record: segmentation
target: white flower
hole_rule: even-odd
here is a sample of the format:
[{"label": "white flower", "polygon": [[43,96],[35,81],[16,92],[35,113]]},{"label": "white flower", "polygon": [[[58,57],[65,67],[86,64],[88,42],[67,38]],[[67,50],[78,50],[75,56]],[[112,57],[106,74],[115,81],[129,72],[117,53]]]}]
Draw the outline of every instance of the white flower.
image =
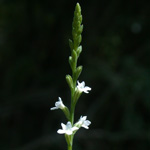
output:
[{"label": "white flower", "polygon": [[77,130],[80,128],[73,126],[75,127],[72,127],[71,122],[67,122],[67,124],[66,125],[62,123],[61,122],[62,129],[60,129],[56,132],[60,134],[65,134],[70,135],[74,132],[73,131]]},{"label": "white flower", "polygon": [[87,129],[89,129],[89,127],[88,126],[92,123],[88,120],[86,120],[87,116],[82,116],[84,117],[81,116],[77,124]]},{"label": "white flower", "polygon": [[55,104],[55,107],[53,107],[49,110],[61,109],[64,109],[65,107],[65,105],[63,103],[61,98],[59,96],[58,100],[59,99]]},{"label": "white flower", "polygon": [[80,92],[89,93],[89,91],[92,89],[90,87],[86,86],[85,87],[85,82],[83,80],[81,83],[78,81],[77,80],[78,86],[77,84],[77,88]]}]

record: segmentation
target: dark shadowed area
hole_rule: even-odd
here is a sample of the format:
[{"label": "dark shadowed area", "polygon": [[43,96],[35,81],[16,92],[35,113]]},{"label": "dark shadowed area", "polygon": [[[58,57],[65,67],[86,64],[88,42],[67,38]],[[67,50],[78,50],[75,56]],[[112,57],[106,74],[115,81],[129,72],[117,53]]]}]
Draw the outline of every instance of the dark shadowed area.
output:
[{"label": "dark shadowed area", "polygon": [[[79,79],[85,81],[86,85],[92,87],[92,91],[88,94],[83,94],[80,99],[76,107],[75,120],[77,121],[81,115],[87,115],[89,119],[92,123],[89,130],[80,129],[75,136],[74,145],[74,150],[150,150],[150,1],[142,0],[79,0],[82,10],[84,30],[82,43],[83,51],[80,57],[78,64],[83,66],[83,70]],[[0,3],[0,150],[66,150],[67,146],[63,135],[58,135],[57,130],[61,128],[61,122],[66,123],[66,120],[61,110],[50,111],[50,106],[52,108],[60,95],[66,106],[70,106],[70,92],[67,84],[65,80],[65,75],[71,72],[68,62],[70,51],[67,39],[71,38],[73,13],[77,1],[63,0],[64,1],[44,0],[1,0]]]}]

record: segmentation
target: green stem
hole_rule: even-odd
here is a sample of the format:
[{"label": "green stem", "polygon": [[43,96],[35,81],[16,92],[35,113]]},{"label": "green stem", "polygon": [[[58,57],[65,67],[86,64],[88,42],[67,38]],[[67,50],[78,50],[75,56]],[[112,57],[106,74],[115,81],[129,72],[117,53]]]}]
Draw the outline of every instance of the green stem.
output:
[{"label": "green stem", "polygon": [[72,108],[71,113],[71,119],[70,119],[72,126],[74,122],[74,110]]},{"label": "green stem", "polygon": [[70,145],[68,145],[68,150],[72,150],[72,146]]},{"label": "green stem", "polygon": [[73,145],[73,141],[74,135],[71,135],[70,144],[68,144],[68,150],[72,150]]},{"label": "green stem", "polygon": [[[74,96],[76,85],[76,80],[74,78],[74,72],[72,69],[73,77],[73,90],[71,92],[71,108],[70,117],[70,121],[73,126],[74,123],[74,115],[75,107],[74,100]],[[74,135],[71,135],[71,140],[69,145],[68,146],[68,150],[72,150],[73,143],[73,139]]]},{"label": "green stem", "polygon": [[[82,38],[81,34],[83,29],[83,25],[81,25],[82,21],[81,8],[79,4],[80,3],[77,3],[75,9],[73,21],[72,26],[72,33],[73,41],[70,40],[69,43],[70,41],[70,47],[72,51],[72,53],[70,57],[69,58],[69,62],[71,66],[72,72],[72,78],[73,86],[71,83],[71,104],[70,113],[70,117],[69,119],[73,127],[74,121],[74,114],[76,102],[74,101],[76,100],[75,95],[76,86],[77,78],[80,76],[76,74],[79,72],[79,70],[77,73],[77,61],[80,54],[82,50],[79,51],[78,49],[80,45]],[[72,150],[73,142],[74,135],[71,135],[70,138],[68,145],[68,150]],[[80,73],[79,74],[82,72],[80,70]]]},{"label": "green stem", "polygon": [[[73,125],[74,121],[74,112],[75,108],[74,99],[74,95],[76,86],[75,73],[73,72],[75,72],[73,69],[72,71],[73,84],[73,88],[71,92],[71,106],[70,119],[71,124]],[[77,63],[78,62],[75,62],[75,67]],[[76,68],[74,69],[76,70]]]},{"label": "green stem", "polygon": [[75,91],[74,88],[71,94],[71,106],[70,119],[71,124],[73,125],[74,121],[74,93]]}]

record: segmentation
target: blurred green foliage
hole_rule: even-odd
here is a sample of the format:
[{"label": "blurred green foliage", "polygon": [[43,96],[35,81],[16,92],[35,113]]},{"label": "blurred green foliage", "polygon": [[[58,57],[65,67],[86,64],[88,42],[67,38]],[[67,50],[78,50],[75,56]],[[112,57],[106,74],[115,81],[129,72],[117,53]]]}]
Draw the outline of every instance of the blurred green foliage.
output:
[{"label": "blurred green foliage", "polygon": [[[83,44],[83,51],[79,63],[83,65],[83,72],[79,80],[85,80],[86,84],[92,88],[92,92],[88,95],[82,95],[77,107],[76,119],[81,114],[88,115],[88,119],[92,121],[89,131],[80,131],[77,135],[74,149],[78,149],[95,150],[99,149],[108,150],[134,150],[150,150],[150,64],[150,31],[149,26],[150,2],[145,0],[142,1],[138,0],[116,0],[98,1],[100,0],[84,1],[79,1],[82,7],[83,21],[84,26],[82,46]],[[61,1],[35,0],[13,0],[0,0],[0,86],[0,150],[46,150],[55,149],[65,150],[65,143],[62,136],[57,135],[56,131],[60,126],[60,122],[67,122],[59,111],[52,112],[48,109],[53,106],[58,96],[61,96],[65,104],[69,106],[69,90],[65,81],[65,75],[70,72],[68,61],[68,57],[70,53],[67,39],[71,38],[71,29],[74,7],[77,1],[73,1],[65,0]]]}]

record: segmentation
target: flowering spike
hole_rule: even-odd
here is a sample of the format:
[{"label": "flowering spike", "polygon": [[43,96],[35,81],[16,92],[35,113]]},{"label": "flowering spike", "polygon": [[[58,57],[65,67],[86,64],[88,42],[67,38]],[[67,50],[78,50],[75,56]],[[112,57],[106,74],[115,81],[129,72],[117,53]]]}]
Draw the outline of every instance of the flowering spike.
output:
[{"label": "flowering spike", "polygon": [[71,56],[69,56],[69,62],[72,72],[72,76],[70,75],[66,75],[66,80],[69,86],[71,93],[71,105],[70,110],[64,105],[60,97],[59,96],[59,100],[55,103],[55,107],[52,107],[51,110],[60,109],[64,112],[68,121],[66,125],[62,123],[61,122],[62,129],[60,129],[56,132],[59,134],[65,134],[65,138],[68,146],[68,150],[72,150],[73,140],[74,135],[78,129],[82,127],[86,129],[89,129],[89,125],[92,123],[88,120],[86,120],[87,116],[81,116],[78,122],[74,124],[74,113],[76,104],[79,98],[83,92],[88,94],[91,89],[90,87],[86,86],[84,81],[81,82],[77,81],[82,71],[83,67],[81,66],[77,66],[77,62],[80,55],[82,51],[82,46],[80,45],[82,40],[82,36],[81,34],[83,30],[81,8],[78,2],[75,8],[73,21],[72,26],[72,39],[73,40],[69,39],[69,46],[71,50]]}]

